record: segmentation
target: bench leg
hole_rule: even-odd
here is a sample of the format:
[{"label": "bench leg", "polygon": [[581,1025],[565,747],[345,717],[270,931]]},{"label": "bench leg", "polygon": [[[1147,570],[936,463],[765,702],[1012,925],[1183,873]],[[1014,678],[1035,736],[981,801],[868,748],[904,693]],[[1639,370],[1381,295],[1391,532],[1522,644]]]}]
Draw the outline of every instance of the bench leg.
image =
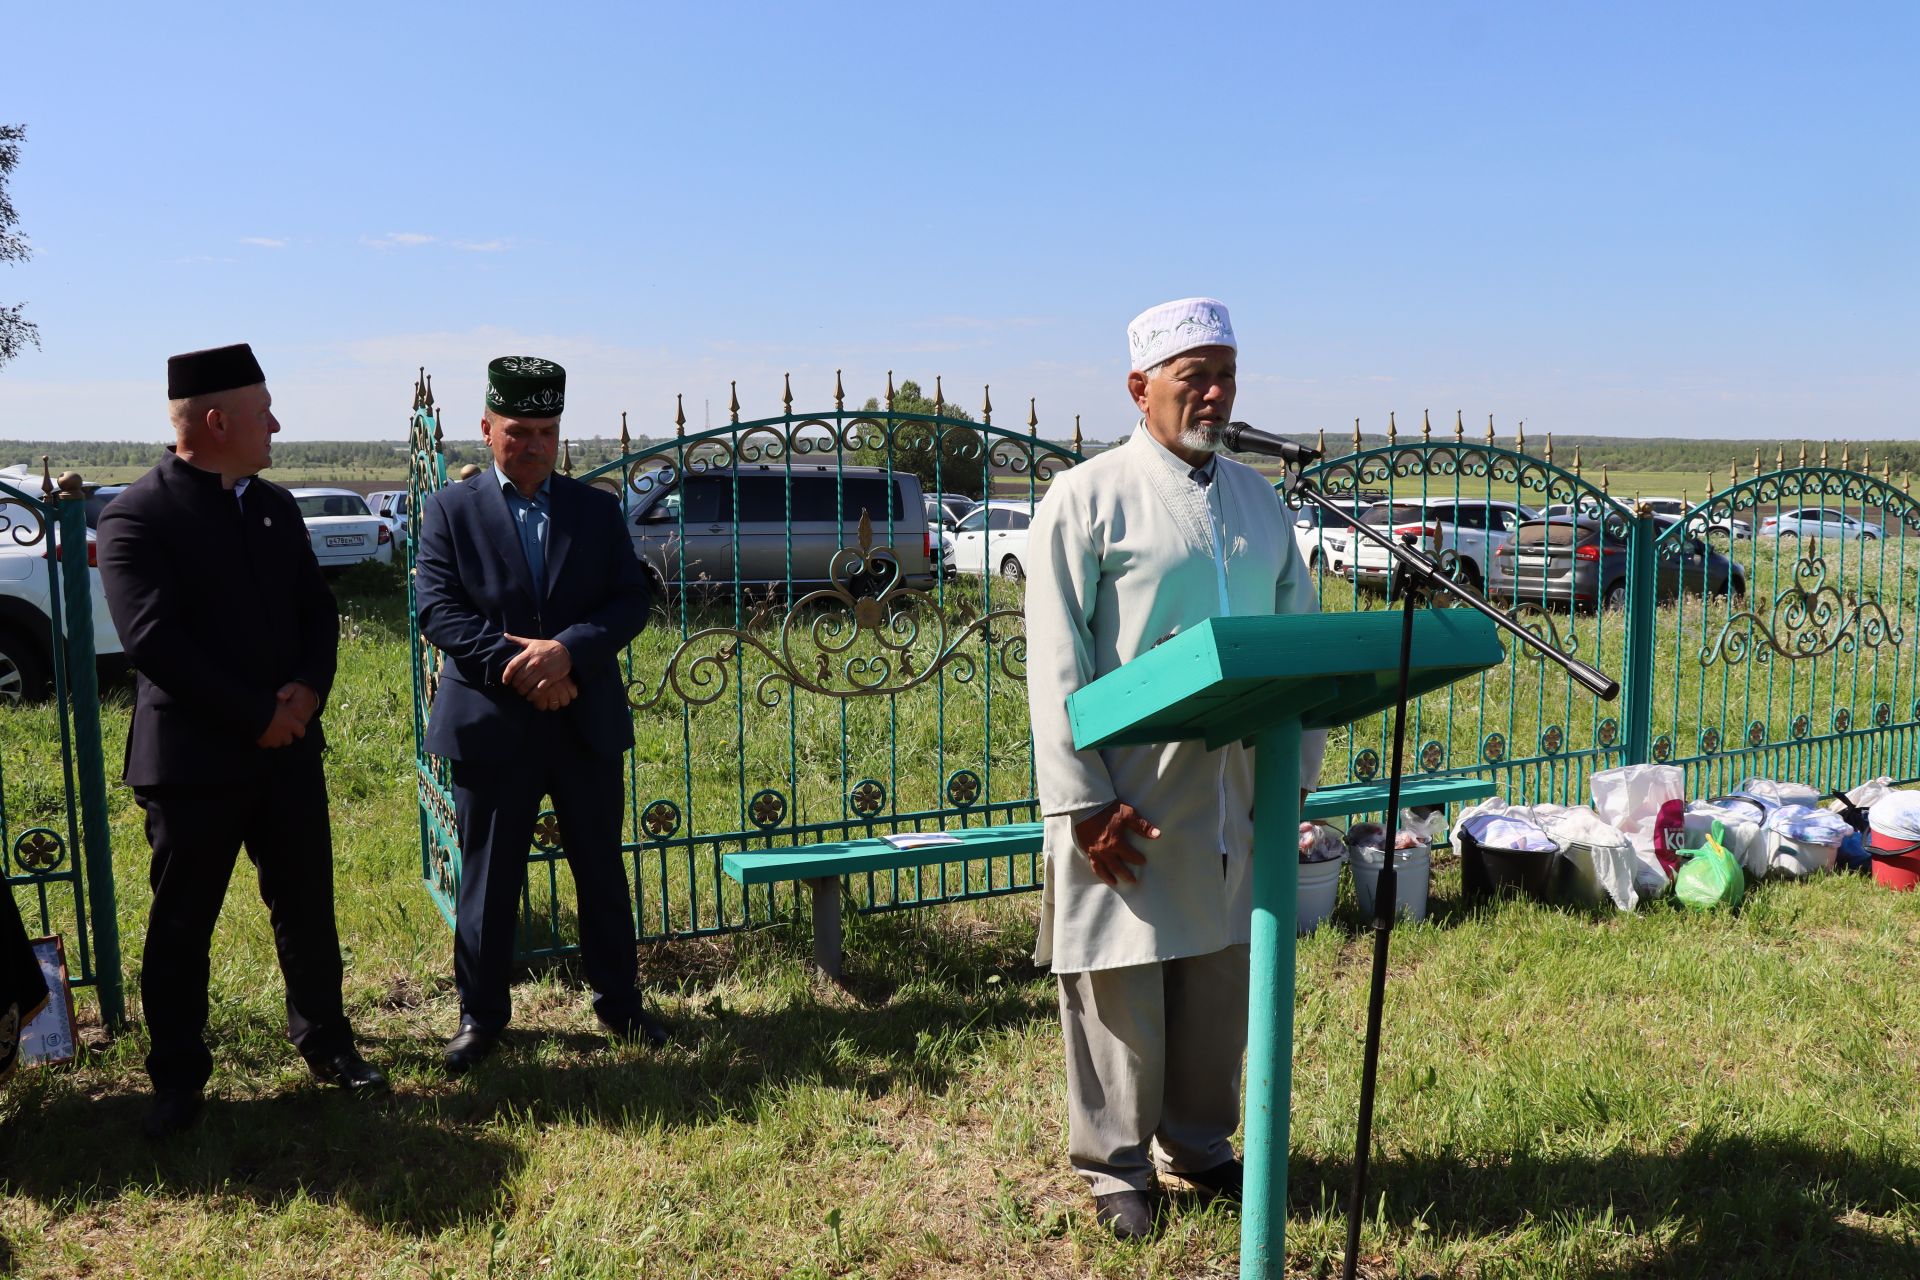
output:
[{"label": "bench leg", "polygon": [[840,879],[835,876],[806,880],[812,895],[812,905],[815,963],[820,972],[837,981],[841,978],[842,955],[842,933]]}]

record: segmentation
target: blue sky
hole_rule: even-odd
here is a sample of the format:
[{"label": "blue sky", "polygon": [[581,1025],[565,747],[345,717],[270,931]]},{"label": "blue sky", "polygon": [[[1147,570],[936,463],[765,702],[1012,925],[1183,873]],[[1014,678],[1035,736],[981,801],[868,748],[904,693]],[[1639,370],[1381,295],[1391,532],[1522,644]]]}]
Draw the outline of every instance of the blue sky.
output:
[{"label": "blue sky", "polygon": [[1242,343],[1239,417],[1279,431],[1384,429],[1388,413],[1511,430],[1664,436],[1913,437],[1920,396],[1920,3],[1692,4],[828,5],[193,4],[21,7],[8,13],[0,118],[31,130],[11,188],[36,260],[0,270],[0,302],[26,301],[45,343],[0,370],[0,438],[162,438],[166,355],[240,339],[256,345],[290,439],[402,436],[415,366],[427,365],[452,428],[477,420],[485,360],[503,353],[547,354],[570,367],[568,434],[664,433],[680,391],[692,424],[722,419],[732,378],[748,416],[778,412],[783,372],[801,408],[828,406],[837,367],[853,400],[880,392],[889,368],[974,409],[991,382],[997,421],[1022,420],[1032,395],[1045,432],[1112,438],[1129,428],[1124,323],[1147,304],[1203,292],[1228,302]]}]

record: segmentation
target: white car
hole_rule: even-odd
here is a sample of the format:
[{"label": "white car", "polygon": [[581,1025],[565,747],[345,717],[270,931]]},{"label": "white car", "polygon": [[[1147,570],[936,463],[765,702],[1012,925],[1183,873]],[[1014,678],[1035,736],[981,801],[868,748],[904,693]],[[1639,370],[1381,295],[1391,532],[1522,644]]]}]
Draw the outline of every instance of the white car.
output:
[{"label": "white car", "polygon": [[395,490],[373,491],[366,495],[365,500],[372,513],[387,523],[396,547],[404,547],[407,538],[408,518],[408,490]]},{"label": "white car", "polygon": [[[1294,537],[1303,561],[1310,570],[1324,569],[1329,573],[1345,575],[1352,560],[1352,544],[1362,537],[1337,517],[1310,503],[1295,513]],[[1371,501],[1333,498],[1342,511],[1362,520],[1375,504]]]},{"label": "white car", "polygon": [[[1467,580],[1476,587],[1485,583],[1492,553],[1512,539],[1514,528],[1524,521],[1539,518],[1534,510],[1521,504],[1494,500],[1449,498],[1378,503],[1362,518],[1367,525],[1389,529],[1398,541],[1411,537],[1418,548],[1433,556],[1452,551],[1464,566]],[[1352,560],[1356,585],[1391,587],[1392,557],[1385,549],[1355,535]]]},{"label": "white car", "polygon": [[1033,514],[1033,505],[1025,501],[991,499],[965,516],[950,536],[951,546],[946,560],[953,571],[984,575],[992,572],[1013,580],[1024,579],[1027,535]]},{"label": "white car", "polygon": [[289,490],[300,511],[316,557],[323,571],[335,572],[363,562],[392,563],[394,535],[387,522],[373,515],[362,496],[350,490],[329,488],[301,488]]},{"label": "white car", "polygon": [[[51,529],[28,547],[18,546],[10,535],[0,535],[0,706],[44,697],[53,681],[51,598],[48,550],[58,542]],[[122,644],[112,623],[97,562],[92,530],[87,533],[92,625],[96,661],[109,668],[124,664]],[[17,522],[22,518],[15,504],[0,509]]]},{"label": "white car", "polygon": [[[1695,518],[1690,531],[1699,536],[1702,532],[1719,533],[1734,539],[1752,537],[1752,526],[1746,521],[1702,515]],[[1686,514],[1695,505],[1678,498],[1666,497],[1647,497],[1640,500],[1654,515],[1676,519]]]},{"label": "white car", "polygon": [[1865,521],[1836,509],[1817,507],[1803,507],[1784,510],[1763,519],[1759,532],[1760,537],[1784,538],[1877,540],[1885,535],[1881,525]]}]

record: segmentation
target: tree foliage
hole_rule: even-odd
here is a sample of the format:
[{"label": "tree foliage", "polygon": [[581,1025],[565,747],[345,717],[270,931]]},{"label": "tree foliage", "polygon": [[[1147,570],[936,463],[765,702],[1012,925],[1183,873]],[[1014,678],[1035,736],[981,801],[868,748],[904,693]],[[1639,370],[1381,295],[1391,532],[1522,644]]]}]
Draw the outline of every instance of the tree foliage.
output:
[{"label": "tree foliage", "polygon": [[[26,135],[24,125],[0,125],[0,262],[27,261],[32,255],[25,236],[14,230],[18,217],[7,190],[7,180],[20,160],[20,144]],[[23,317],[24,303],[8,306],[0,303],[0,365],[4,365],[28,345],[39,347],[38,326]]]},{"label": "tree foliage", "polygon": [[[925,492],[943,491],[980,499],[984,492],[984,459],[987,449],[979,436],[963,430],[943,430],[937,456],[933,431],[919,431],[897,421],[891,424],[894,446],[859,450],[853,457],[864,465],[889,466],[895,471],[917,475]],[[950,404],[935,405],[912,379],[903,382],[893,398],[892,411],[899,414],[921,414],[969,423],[976,421],[970,414]],[[860,411],[885,421],[886,407],[876,398],[869,398]]]}]

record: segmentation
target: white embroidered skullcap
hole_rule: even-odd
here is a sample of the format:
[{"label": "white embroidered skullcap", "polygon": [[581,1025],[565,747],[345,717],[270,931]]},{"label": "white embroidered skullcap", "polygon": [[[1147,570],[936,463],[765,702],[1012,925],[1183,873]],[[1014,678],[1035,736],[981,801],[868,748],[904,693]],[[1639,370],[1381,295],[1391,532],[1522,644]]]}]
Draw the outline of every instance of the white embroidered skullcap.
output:
[{"label": "white embroidered skullcap", "polygon": [[1238,349],[1225,304],[1211,297],[1195,297],[1168,302],[1148,309],[1131,321],[1128,330],[1132,371],[1143,371],[1176,355],[1198,347],[1216,345]]}]

